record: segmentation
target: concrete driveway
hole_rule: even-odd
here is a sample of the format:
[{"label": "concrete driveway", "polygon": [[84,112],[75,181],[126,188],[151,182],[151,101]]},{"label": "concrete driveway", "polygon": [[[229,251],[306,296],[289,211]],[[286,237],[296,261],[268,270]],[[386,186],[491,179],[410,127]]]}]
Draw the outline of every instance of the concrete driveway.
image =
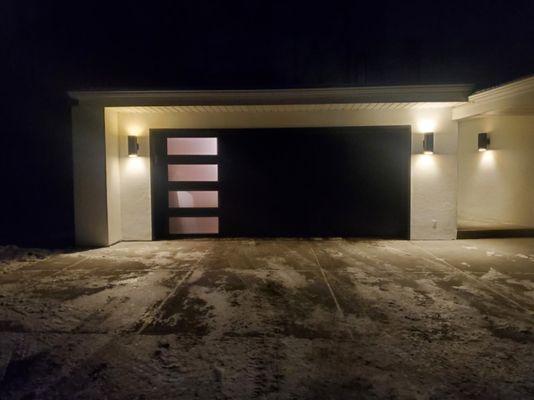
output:
[{"label": "concrete driveway", "polygon": [[53,254],[41,261],[15,261],[0,263],[0,398],[5,399],[348,399],[432,399],[455,398],[494,399],[521,399],[534,398],[534,239],[443,241],[418,242],[349,240],[245,240],[188,240],[168,242],[126,242],[105,249]]}]

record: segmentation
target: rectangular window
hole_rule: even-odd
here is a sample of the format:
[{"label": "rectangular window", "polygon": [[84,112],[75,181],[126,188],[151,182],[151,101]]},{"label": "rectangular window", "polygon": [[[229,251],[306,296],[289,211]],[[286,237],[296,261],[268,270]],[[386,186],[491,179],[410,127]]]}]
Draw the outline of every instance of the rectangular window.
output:
[{"label": "rectangular window", "polygon": [[217,155],[217,138],[210,137],[206,138],[200,137],[182,137],[178,138],[167,138],[167,155]]},{"label": "rectangular window", "polygon": [[174,181],[193,182],[195,181],[202,182],[206,181],[210,182],[214,182],[218,181],[218,168],[217,164],[168,164],[168,181]]},{"label": "rectangular window", "polygon": [[218,208],[218,191],[168,191],[168,196],[169,208]]},{"label": "rectangular window", "polygon": [[217,234],[219,231],[219,217],[169,217],[169,234]]}]

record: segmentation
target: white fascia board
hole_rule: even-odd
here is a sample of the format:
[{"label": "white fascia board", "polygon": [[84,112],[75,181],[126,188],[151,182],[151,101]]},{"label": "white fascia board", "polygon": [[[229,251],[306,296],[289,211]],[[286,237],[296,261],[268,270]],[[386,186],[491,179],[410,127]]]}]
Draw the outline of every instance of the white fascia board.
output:
[{"label": "white fascia board", "polygon": [[469,102],[477,102],[492,101],[518,96],[527,93],[534,93],[534,75],[529,77],[514,81],[492,88],[479,91],[469,96]]},{"label": "white fascia board", "polygon": [[80,103],[97,104],[104,106],[146,106],[185,105],[254,105],[295,104],[334,104],[357,103],[420,102],[465,102],[472,89],[472,85],[427,85],[405,86],[362,87],[261,90],[227,90],[205,91],[173,91],[169,90],[159,91],[72,91],[68,93],[70,97],[76,100]]},{"label": "white fascia board", "polygon": [[469,96],[469,102],[465,104],[453,108],[452,113],[453,120],[463,119],[472,117],[491,112],[499,112],[516,109],[525,109],[534,107],[534,76],[532,76],[493,88],[481,91]]}]

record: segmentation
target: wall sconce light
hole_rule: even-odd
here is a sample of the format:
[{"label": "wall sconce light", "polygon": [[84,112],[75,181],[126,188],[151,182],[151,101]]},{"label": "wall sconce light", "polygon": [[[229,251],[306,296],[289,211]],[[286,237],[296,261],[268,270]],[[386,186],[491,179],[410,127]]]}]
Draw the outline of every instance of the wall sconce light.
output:
[{"label": "wall sconce light", "polygon": [[139,150],[139,146],[138,141],[136,136],[128,136],[128,156],[131,157],[138,157]]},{"label": "wall sconce light", "polygon": [[481,152],[487,151],[490,143],[490,139],[487,133],[479,133],[478,136],[478,151]]},{"label": "wall sconce light", "polygon": [[423,147],[423,153],[426,154],[434,154],[434,134],[433,132],[429,132],[424,134]]}]

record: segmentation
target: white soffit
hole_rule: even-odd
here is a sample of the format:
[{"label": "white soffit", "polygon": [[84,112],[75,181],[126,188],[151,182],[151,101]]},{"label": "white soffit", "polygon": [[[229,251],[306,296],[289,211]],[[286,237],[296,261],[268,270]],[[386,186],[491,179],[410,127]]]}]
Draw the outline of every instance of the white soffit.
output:
[{"label": "white soffit", "polygon": [[78,101],[79,105],[94,105],[108,107],[141,107],[159,109],[163,107],[178,107],[177,111],[183,107],[196,107],[200,110],[212,111],[214,107],[221,107],[220,110],[242,110],[247,111],[251,109],[239,107],[250,107],[260,110],[278,109],[282,106],[292,108],[303,106],[307,109],[358,109],[355,107],[364,107],[370,109],[393,109],[407,107],[426,107],[425,103],[464,103],[472,89],[471,85],[415,85],[407,86],[358,87],[294,89],[258,90],[172,91],[81,91],[69,92],[70,97]]},{"label": "white soffit", "polygon": [[531,76],[477,92],[470,96],[467,103],[454,107],[452,115],[455,120],[487,115],[534,115],[534,76]]},{"label": "white soffit", "polygon": [[274,105],[216,105],[194,106],[142,106],[120,107],[109,107],[111,110],[122,113],[228,113],[245,112],[249,113],[272,112],[294,112],[317,111],[344,111],[367,110],[400,110],[419,109],[442,108],[448,108],[464,104],[464,102],[406,102],[402,103],[358,103],[336,104],[296,104]]}]

